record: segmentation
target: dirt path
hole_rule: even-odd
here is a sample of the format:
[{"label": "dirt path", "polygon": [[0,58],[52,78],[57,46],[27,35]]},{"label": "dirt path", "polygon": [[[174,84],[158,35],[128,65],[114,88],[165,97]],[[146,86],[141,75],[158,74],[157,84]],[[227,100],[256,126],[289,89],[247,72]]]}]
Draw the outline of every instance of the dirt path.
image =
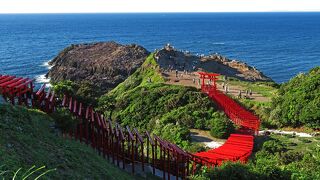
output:
[{"label": "dirt path", "polygon": [[191,138],[192,142],[202,143],[207,147],[212,148],[216,148],[224,144],[225,140],[221,139],[213,138],[209,133],[209,131],[207,131],[196,129],[190,129],[191,133]]},{"label": "dirt path", "polygon": [[[178,85],[195,87],[199,89],[201,88],[201,85],[199,83],[199,76],[196,71],[189,74],[186,74],[182,71],[178,71],[178,77],[177,79],[176,74],[173,70],[172,72],[162,72],[163,75],[167,81],[166,80],[166,84]],[[240,86],[234,85],[229,85],[229,89],[228,94],[230,94],[236,97],[237,97],[240,90],[242,91],[242,94],[245,94],[245,88]],[[252,94],[250,97],[251,100],[262,102],[269,102],[270,100],[270,98],[265,97],[262,95],[256,92],[252,92]],[[217,86],[220,91],[224,91],[222,83],[217,83]],[[195,80],[195,82],[192,81]]]}]

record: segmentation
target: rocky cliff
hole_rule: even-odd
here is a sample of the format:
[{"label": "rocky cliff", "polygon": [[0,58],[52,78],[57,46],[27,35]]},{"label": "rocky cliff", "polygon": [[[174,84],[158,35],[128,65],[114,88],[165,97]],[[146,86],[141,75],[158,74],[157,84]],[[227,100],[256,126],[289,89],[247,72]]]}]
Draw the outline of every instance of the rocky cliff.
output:
[{"label": "rocky cliff", "polygon": [[197,71],[201,71],[217,73],[223,75],[236,78],[240,80],[249,81],[272,81],[272,79],[266,76],[261,72],[255,68],[246,64],[246,63],[236,60],[231,60],[223,56],[216,54],[205,56],[203,55],[199,56],[192,54],[188,52],[184,52],[174,49],[171,45],[167,45],[158,51],[155,56],[159,65],[160,65],[161,69],[165,70],[170,69],[182,71],[186,70],[190,72]]},{"label": "rocky cliff", "polygon": [[69,46],[61,52],[49,63],[52,67],[46,76],[52,79],[50,81],[54,83],[63,80],[70,80],[77,83],[88,82],[104,91],[106,91],[116,86],[123,81],[141,65],[150,53],[144,48],[135,44],[129,45],[123,45],[113,42],[107,42],[103,43],[83,44]]}]

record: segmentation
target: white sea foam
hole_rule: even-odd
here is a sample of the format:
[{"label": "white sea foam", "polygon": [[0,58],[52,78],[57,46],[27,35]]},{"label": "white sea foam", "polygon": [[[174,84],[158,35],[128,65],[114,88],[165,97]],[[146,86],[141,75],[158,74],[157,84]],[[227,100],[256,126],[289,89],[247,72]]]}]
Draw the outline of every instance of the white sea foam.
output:
[{"label": "white sea foam", "polygon": [[216,42],[211,44],[215,45],[225,45],[225,43],[221,42]]},{"label": "white sea foam", "polygon": [[45,83],[46,83],[48,87],[51,87],[51,84],[48,82],[50,82],[50,78],[46,78],[45,75],[46,74],[41,74],[43,75],[39,75],[35,77],[36,82],[40,84]]},{"label": "white sea foam", "polygon": [[45,62],[40,66],[45,67],[49,70],[54,66],[49,65],[49,62],[52,60],[50,60]]}]

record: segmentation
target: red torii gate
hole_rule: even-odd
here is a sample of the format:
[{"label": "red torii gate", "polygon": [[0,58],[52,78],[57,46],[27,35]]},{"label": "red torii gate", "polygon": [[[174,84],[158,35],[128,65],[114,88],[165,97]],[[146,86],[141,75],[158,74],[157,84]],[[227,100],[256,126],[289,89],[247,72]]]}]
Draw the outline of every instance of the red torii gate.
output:
[{"label": "red torii gate", "polygon": [[0,94],[2,94],[4,98],[5,98],[9,97],[11,101],[12,104],[14,104],[14,97],[18,97],[18,102],[20,105],[24,101],[26,105],[28,104],[27,100],[28,98],[23,96],[27,96],[28,92],[31,96],[32,95],[34,86],[33,85],[33,80],[28,78],[24,78],[6,75],[0,75]]},{"label": "red torii gate", "polygon": [[[214,90],[217,88],[216,83],[216,82],[218,79],[217,77],[221,75],[216,73],[215,73],[199,72],[200,77],[202,80],[201,88],[202,90],[207,92],[211,89],[215,89]],[[205,84],[205,80],[208,80],[212,82],[212,84],[208,84],[208,85]]]},{"label": "red torii gate", "polygon": [[[200,77],[202,80],[201,88],[202,92],[208,94],[209,97],[217,103],[217,104],[235,124],[242,126],[244,128],[241,130],[248,131],[245,133],[254,134],[258,134],[259,129],[260,125],[260,121],[258,117],[252,113],[253,112],[248,111],[232,99],[217,89],[216,80],[218,80],[218,78],[216,78],[220,75],[215,73],[199,72]],[[206,79],[210,80],[212,83],[205,84]]]}]

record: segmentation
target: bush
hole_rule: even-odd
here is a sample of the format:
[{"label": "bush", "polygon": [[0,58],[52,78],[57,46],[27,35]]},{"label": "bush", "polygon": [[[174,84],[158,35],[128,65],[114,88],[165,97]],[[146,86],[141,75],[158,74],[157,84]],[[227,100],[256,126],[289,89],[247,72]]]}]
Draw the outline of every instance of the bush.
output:
[{"label": "bush", "polygon": [[159,129],[155,131],[155,133],[164,139],[181,146],[184,147],[185,147],[189,146],[190,134],[190,132],[188,128],[180,125],[175,125],[171,123],[165,125],[161,128],[159,133]]},{"label": "bush", "polygon": [[293,162],[300,161],[303,159],[304,155],[302,152],[290,151],[286,151],[288,152],[282,153],[283,154],[279,155],[279,159],[281,163],[281,164],[285,164],[286,165]]},{"label": "bush", "polygon": [[290,138],[294,138],[297,137],[293,134],[284,134],[285,137]]},{"label": "bush", "polygon": [[297,146],[297,143],[291,142],[287,142],[286,145],[289,146]]},{"label": "bush", "polygon": [[56,95],[60,96],[58,97],[63,97],[64,94],[70,95],[70,96],[75,94],[76,92],[77,84],[69,80],[63,80],[65,81],[61,81],[57,83],[54,83],[53,86],[53,90],[55,91]]},{"label": "bush", "polygon": [[210,133],[213,137],[220,138],[225,138],[229,137],[231,133],[233,133],[235,129],[234,125],[227,117],[223,116],[222,115],[220,119],[216,118],[212,120],[212,126],[210,132]]},{"label": "bush", "polygon": [[69,80],[66,80],[53,84],[53,89],[58,97],[63,97],[64,94],[74,97],[79,101],[85,104],[97,105],[96,104],[96,99],[101,93],[98,88],[93,85],[89,82],[83,82],[80,84],[75,83]]},{"label": "bush", "polygon": [[63,131],[64,132],[68,132],[69,130],[74,129],[77,123],[77,119],[72,115],[68,109],[64,108],[58,108],[56,111],[49,115],[54,119],[54,120],[57,127]]},{"label": "bush", "polygon": [[211,179],[225,179],[244,180],[257,179],[258,177],[258,175],[254,172],[247,166],[243,164],[239,163],[225,162],[227,163],[223,163],[220,167],[216,167],[208,172],[207,176]]},{"label": "bush", "polygon": [[199,143],[191,143],[190,146],[185,149],[187,151],[191,153],[193,153],[206,151],[210,148],[206,148],[203,144]]},{"label": "bush", "polygon": [[268,141],[267,141],[263,144],[262,149],[263,150],[267,152],[272,154],[284,152],[287,150],[284,144],[278,140],[270,140]]},{"label": "bush", "polygon": [[270,120],[280,126],[286,126],[297,127],[304,126],[315,129],[320,129],[320,109],[319,111],[320,103],[320,66],[312,69],[306,74],[300,74],[290,80],[289,82],[282,84],[278,92],[278,96],[272,100],[272,106],[270,114]]},{"label": "bush", "polygon": [[311,143],[312,141],[308,139],[304,138],[298,138],[301,142],[306,143]]}]

